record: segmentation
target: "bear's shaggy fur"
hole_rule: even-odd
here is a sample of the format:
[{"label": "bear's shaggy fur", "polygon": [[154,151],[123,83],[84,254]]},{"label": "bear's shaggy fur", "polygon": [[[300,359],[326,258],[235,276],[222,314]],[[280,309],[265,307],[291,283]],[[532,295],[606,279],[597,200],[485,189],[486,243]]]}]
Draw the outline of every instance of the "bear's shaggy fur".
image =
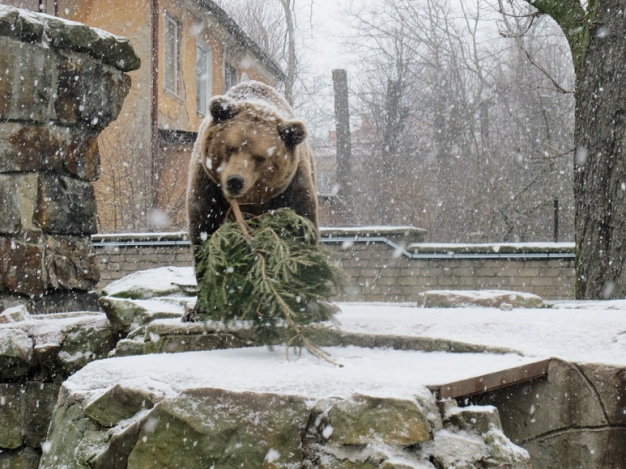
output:
[{"label": "bear's shaggy fur", "polygon": [[209,104],[210,114],[202,123],[193,150],[188,181],[187,198],[188,232],[192,246],[197,247],[222,225],[230,208],[228,198],[236,199],[244,213],[258,215],[280,208],[290,208],[300,215],[308,218],[318,227],[317,211],[318,207],[314,177],[314,159],[306,138],[307,133],[305,125],[296,119],[290,106],[273,88],[258,82],[250,81],[234,87],[224,95],[214,97]]}]

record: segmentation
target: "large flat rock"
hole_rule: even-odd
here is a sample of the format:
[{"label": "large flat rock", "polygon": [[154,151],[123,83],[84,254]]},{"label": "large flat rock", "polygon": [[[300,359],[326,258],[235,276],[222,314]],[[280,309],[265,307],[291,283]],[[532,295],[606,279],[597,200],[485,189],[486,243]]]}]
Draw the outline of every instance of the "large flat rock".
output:
[{"label": "large flat rock", "polygon": [[169,354],[157,354],[107,359],[91,363],[63,383],[71,392],[89,396],[108,388],[113,382],[131,387],[146,386],[159,387],[159,383],[168,383],[159,389],[165,395],[196,387],[208,386],[239,392],[246,391],[298,395],[313,399],[332,397],[348,397],[355,393],[362,393],[384,397],[405,397],[428,392],[425,387],[459,380],[510,368],[536,361],[535,357],[524,357],[513,354],[463,354],[372,349],[356,347],[329,347],[325,349],[342,367],[334,366],[309,355],[306,351],[299,357],[291,350],[287,361],[284,347],[280,346],[270,350],[264,347]]},{"label": "large flat rock", "polygon": [[[121,357],[92,362],[63,382],[40,468],[65,468],[153,467],[155,459],[164,467],[205,468],[257,467],[271,469],[301,467],[337,467],[386,467],[433,468],[445,463],[469,469],[501,468],[526,469],[528,461],[527,452],[511,443],[502,432],[497,417],[476,428],[469,426],[462,429],[442,418],[432,392],[426,387],[531,363],[535,359],[513,354],[460,354],[373,349],[354,347],[328,347],[327,352],[342,366],[335,366],[305,352],[298,356],[291,351],[287,360],[285,347],[278,346],[271,350],[266,347]],[[471,441],[451,451],[446,441]],[[399,459],[406,466],[394,466]]]}]

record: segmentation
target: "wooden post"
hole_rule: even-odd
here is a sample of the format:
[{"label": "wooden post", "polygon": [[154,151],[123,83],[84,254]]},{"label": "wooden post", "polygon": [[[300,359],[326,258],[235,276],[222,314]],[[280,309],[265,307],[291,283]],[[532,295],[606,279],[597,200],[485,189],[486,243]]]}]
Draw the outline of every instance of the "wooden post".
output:
[{"label": "wooden post", "polygon": [[349,117],[348,87],[346,70],[342,69],[336,69],[332,71],[335,100],[336,132],[337,164],[337,183],[339,186],[338,195],[344,199],[347,213],[352,213],[352,174],[351,151],[351,141]]},{"label": "wooden post", "polygon": [[556,244],[559,240],[559,201],[556,197],[554,200],[554,241]]}]

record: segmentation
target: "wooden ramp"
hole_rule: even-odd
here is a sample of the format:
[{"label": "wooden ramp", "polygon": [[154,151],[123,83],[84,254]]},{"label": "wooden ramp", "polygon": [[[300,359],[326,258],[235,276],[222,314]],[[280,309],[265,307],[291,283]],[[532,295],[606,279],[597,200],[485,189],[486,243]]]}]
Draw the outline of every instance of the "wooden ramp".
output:
[{"label": "wooden ramp", "polygon": [[435,394],[438,400],[451,399],[456,399],[483,393],[534,379],[541,378],[547,376],[550,359],[542,359],[542,360],[524,365],[487,374],[439,385],[432,386],[428,386]]}]

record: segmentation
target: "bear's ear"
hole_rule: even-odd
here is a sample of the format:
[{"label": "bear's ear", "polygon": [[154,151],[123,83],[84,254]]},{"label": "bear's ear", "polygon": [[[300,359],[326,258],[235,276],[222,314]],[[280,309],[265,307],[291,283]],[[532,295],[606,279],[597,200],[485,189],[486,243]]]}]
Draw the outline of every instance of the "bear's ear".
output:
[{"label": "bear's ear", "polygon": [[237,109],[236,102],[230,98],[223,96],[217,96],[212,98],[210,102],[209,107],[211,115],[216,122],[222,122],[230,119],[234,117],[237,113]]},{"label": "bear's ear", "polygon": [[306,128],[304,123],[300,121],[288,121],[280,124],[279,125],[278,131],[281,138],[285,144],[288,148],[292,148],[299,144],[306,138],[307,134]]}]

